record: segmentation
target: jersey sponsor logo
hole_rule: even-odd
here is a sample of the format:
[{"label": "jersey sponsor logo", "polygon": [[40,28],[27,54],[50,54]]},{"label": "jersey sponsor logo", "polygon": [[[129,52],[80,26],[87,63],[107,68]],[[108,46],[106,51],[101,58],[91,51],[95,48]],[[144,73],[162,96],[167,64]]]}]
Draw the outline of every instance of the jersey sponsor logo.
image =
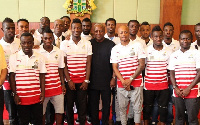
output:
[{"label": "jersey sponsor logo", "polygon": [[58,56],[56,53],[55,59],[57,60]]},{"label": "jersey sponsor logo", "polygon": [[34,63],[34,66],[31,67],[34,69],[38,69],[38,60],[37,59]]}]

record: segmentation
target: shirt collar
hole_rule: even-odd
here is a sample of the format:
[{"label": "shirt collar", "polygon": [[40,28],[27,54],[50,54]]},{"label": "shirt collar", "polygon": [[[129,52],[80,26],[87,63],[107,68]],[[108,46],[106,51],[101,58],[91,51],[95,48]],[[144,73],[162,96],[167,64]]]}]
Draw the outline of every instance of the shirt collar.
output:
[{"label": "shirt collar", "polygon": [[[19,51],[19,53],[20,55],[25,56],[26,56],[22,49]],[[33,50],[32,49],[33,53],[31,57],[35,57],[36,56],[36,52]]]},{"label": "shirt collar", "polygon": [[168,46],[175,45],[175,41],[173,37],[172,39],[172,43],[171,41],[170,45],[167,45],[164,41],[164,39],[162,42],[163,44]]},{"label": "shirt collar", "polygon": [[[43,44],[43,42],[40,46],[40,52],[43,53],[48,52],[44,49]],[[55,52],[58,48],[57,47],[53,45],[53,50],[50,52]]]},{"label": "shirt collar", "polygon": [[14,38],[14,41],[11,43],[7,43],[3,38],[2,36],[1,43],[2,45],[6,45],[17,44],[15,43],[20,42],[18,38]]},{"label": "shirt collar", "polygon": [[[68,40],[70,44],[75,44],[75,43],[72,39],[72,38],[69,40]],[[84,39],[82,38],[81,38],[77,45],[82,43]]]},{"label": "shirt collar", "polygon": [[85,36],[91,37],[90,33],[89,35],[82,34],[84,33],[82,31],[81,36],[83,37],[87,37]]},{"label": "shirt collar", "polygon": [[[55,41],[58,39],[58,37],[53,33]],[[62,34],[59,38],[60,42],[61,40],[62,42]]]},{"label": "shirt collar", "polygon": [[[149,47],[151,51],[158,51],[158,50],[156,50],[153,46],[153,45],[152,43]],[[165,49],[166,47],[164,44],[162,50],[160,50],[161,51]]]}]

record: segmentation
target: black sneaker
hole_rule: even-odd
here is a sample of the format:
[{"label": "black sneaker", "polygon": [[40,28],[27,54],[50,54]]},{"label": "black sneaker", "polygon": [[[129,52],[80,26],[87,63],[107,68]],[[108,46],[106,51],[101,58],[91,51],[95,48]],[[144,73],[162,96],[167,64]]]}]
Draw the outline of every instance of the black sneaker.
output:
[{"label": "black sneaker", "polygon": [[80,124],[79,118],[78,117],[76,121],[75,119],[75,123],[77,124]]},{"label": "black sneaker", "polygon": [[134,118],[128,118],[127,125],[134,125]]},{"label": "black sneaker", "polygon": [[122,125],[121,122],[122,121],[117,121],[116,120],[115,125]]},{"label": "black sneaker", "polygon": [[90,124],[91,124],[91,117],[87,116],[87,123]]},{"label": "black sneaker", "polygon": [[65,118],[64,123],[68,124],[67,123],[67,120]]}]

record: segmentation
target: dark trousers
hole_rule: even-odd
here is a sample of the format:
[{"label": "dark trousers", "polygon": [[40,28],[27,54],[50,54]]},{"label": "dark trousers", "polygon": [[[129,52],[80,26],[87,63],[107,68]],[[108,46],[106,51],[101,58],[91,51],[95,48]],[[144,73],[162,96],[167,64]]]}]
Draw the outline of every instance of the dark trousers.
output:
[{"label": "dark trousers", "polygon": [[100,125],[99,116],[99,105],[100,95],[101,93],[102,103],[102,125],[108,125],[109,118],[110,112],[110,108],[111,96],[111,92],[110,88],[108,88],[104,90],[100,90],[90,89],[89,93],[90,99],[91,111],[91,115],[92,125]]},{"label": "dark trousers", "polygon": [[4,90],[4,96],[6,108],[9,114],[9,119],[10,125],[16,125],[20,124],[18,123],[17,108],[15,103],[14,100],[13,96],[11,96],[12,91],[10,90]]},{"label": "dark trousers", "polygon": [[21,125],[27,125],[31,122],[33,123],[31,124],[38,125],[42,125],[43,119],[43,104],[37,103],[36,104],[28,105],[17,105],[18,113],[20,124]]},{"label": "dark trousers", "polygon": [[66,104],[67,114],[68,118],[67,119],[68,125],[74,125],[74,111],[73,109],[74,103],[77,99],[78,106],[77,108],[78,110],[78,115],[80,123],[80,125],[85,125],[86,116],[87,112],[86,108],[87,104],[87,90],[84,90],[80,89],[80,86],[83,84],[81,83],[75,83],[75,86],[76,90],[71,90],[67,84],[66,87]]},{"label": "dark trousers", "polygon": [[0,89],[0,125],[3,125],[3,116],[4,102],[4,96],[3,89]]},{"label": "dark trousers", "polygon": [[184,99],[179,97],[173,97],[173,101],[175,105],[175,109],[176,115],[175,119],[176,125],[184,125],[185,123],[185,110],[187,110],[188,118],[189,125],[199,125],[197,116],[199,111],[199,102],[200,102],[199,98]]},{"label": "dark trousers", "polygon": [[53,125],[55,120],[55,112],[53,104],[49,101],[47,104],[45,116],[46,117],[45,124],[48,125]]},{"label": "dark trousers", "polygon": [[166,122],[167,120],[167,116],[168,112],[167,107],[168,109],[169,95],[169,89],[164,89],[166,90],[145,90],[143,91],[144,95],[144,101],[143,106],[144,104],[143,113],[143,119],[146,120],[150,120],[150,116],[151,116],[154,103],[154,100],[157,99],[158,107],[158,111],[160,115],[160,121],[162,122]]}]

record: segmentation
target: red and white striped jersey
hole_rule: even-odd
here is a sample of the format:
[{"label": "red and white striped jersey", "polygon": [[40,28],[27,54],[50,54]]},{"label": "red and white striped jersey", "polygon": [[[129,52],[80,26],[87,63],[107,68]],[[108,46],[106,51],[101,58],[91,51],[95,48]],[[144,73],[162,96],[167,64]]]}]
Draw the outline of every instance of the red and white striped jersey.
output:
[{"label": "red and white striped jersey", "polygon": [[[197,73],[197,69],[200,68],[200,52],[198,50],[194,49],[190,49],[184,52],[184,53],[180,50],[178,50],[171,55],[168,68],[169,70],[173,70],[175,71],[175,75],[176,83],[179,89],[184,89],[188,87],[194,79],[196,77]],[[184,98],[196,98],[198,94],[198,85],[195,85],[191,90],[188,96]],[[177,96],[174,92],[174,96],[177,97]]]},{"label": "red and white striped jersey", "polygon": [[87,56],[92,55],[92,46],[90,42],[91,41],[84,40],[86,39],[82,39],[77,43],[79,44],[75,44],[75,43],[72,39],[70,40],[63,40],[65,41],[61,42],[61,46],[60,49],[64,51],[66,55],[67,61],[68,70],[70,75],[70,79],[75,83],[83,83],[86,77],[86,68]]},{"label": "red and white striped jersey", "polygon": [[[142,44],[138,42],[132,43],[134,42],[129,42],[129,44],[125,46],[124,46],[120,43],[115,46],[112,48],[110,62],[113,63],[118,63],[119,71],[124,79],[129,79],[135,72],[138,67],[139,63],[139,61],[138,60],[142,58],[146,58],[145,51],[143,48]],[[132,85],[135,87],[143,86],[142,85],[142,76],[141,74],[133,80],[131,84]],[[123,86],[120,80],[118,79],[117,78],[117,83],[119,88],[123,88]]]},{"label": "red and white striped jersey", "polygon": [[53,46],[53,50],[50,52],[46,51],[43,47],[43,43],[40,47],[38,52],[45,57],[45,61],[47,72],[45,75],[45,97],[49,97],[61,94],[62,92],[61,83],[59,74],[58,70],[59,68],[63,68],[65,67],[64,60],[64,52],[57,47],[55,46]]},{"label": "red and white striped jersey", "polygon": [[43,56],[33,51],[33,55],[30,58],[26,55],[24,53],[21,49],[20,51],[16,53],[11,55],[9,61],[9,68],[10,66],[9,72],[13,72],[17,75],[15,75],[16,87],[16,92],[19,97],[21,101],[21,105],[29,105],[34,104],[40,102],[40,95],[41,93],[39,75],[41,73],[46,73],[45,61]]},{"label": "red and white striped jersey", "polygon": [[[7,67],[9,70],[9,59],[10,55],[15,53],[19,51],[21,49],[20,44],[20,40],[16,38],[13,39],[15,40],[11,43],[7,43],[3,38],[0,40],[0,44],[2,45],[4,51],[5,57],[7,64],[8,67]],[[9,84],[8,80],[5,80],[4,84],[3,85],[4,90],[11,90],[10,86],[10,82]]]},{"label": "red and white striped jersey", "polygon": [[163,49],[159,51],[154,49],[153,45],[150,45],[150,46],[146,48],[146,52],[147,56],[146,60],[145,77],[145,81],[144,88],[147,90],[163,90],[168,88],[168,84],[167,71],[168,61],[170,56],[172,52],[173,51],[163,45]]}]

